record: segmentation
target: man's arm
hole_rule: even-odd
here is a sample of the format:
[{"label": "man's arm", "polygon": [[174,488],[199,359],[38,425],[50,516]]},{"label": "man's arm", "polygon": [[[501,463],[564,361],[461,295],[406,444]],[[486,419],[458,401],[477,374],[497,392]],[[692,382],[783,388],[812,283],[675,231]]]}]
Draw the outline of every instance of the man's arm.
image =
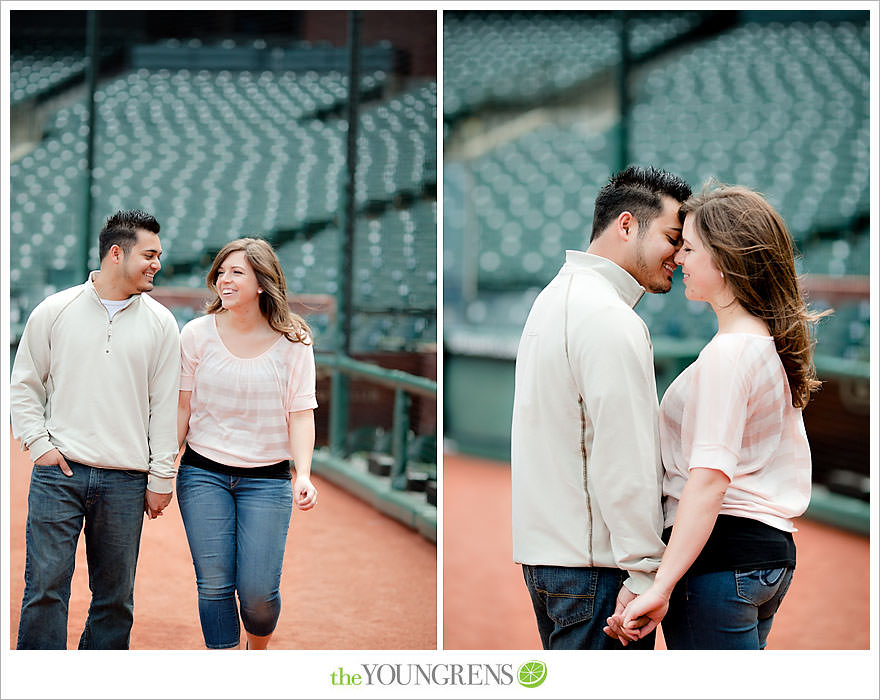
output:
[{"label": "man's arm", "polygon": [[584,403],[586,419],[592,423],[593,435],[590,465],[586,478],[593,508],[599,511],[609,531],[613,556],[618,567],[630,573],[624,584],[633,593],[642,593],[650,586],[664,550],[661,534],[663,523],[662,500],[662,469],[659,448],[658,406],[651,348],[644,328],[638,318],[609,309],[605,313],[594,314],[572,331],[580,335],[572,362]]},{"label": "man's arm", "polygon": [[28,320],[18,346],[10,380],[10,409],[13,435],[21,441],[23,449],[29,449],[31,460],[35,463],[42,459],[44,464],[61,464],[57,460],[51,461],[54,457],[51,452],[57,452],[49,437],[45,417],[48,399],[47,382],[51,361],[49,336],[51,320],[48,308],[43,304],[35,308]]},{"label": "man's arm", "polygon": [[174,465],[178,450],[177,429],[180,367],[180,349],[179,336],[176,323],[172,317],[167,320],[161,345],[158,350],[149,392],[150,409],[148,439],[150,452],[149,475],[147,488],[149,493],[166,496],[165,506],[170,501],[175,473]]}]

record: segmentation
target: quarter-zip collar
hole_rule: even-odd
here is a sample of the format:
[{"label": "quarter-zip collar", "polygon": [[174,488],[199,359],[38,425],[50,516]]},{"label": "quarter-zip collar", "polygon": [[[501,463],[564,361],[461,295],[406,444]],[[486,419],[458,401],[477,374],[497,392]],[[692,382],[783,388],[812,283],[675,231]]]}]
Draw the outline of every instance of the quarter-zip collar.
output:
[{"label": "quarter-zip collar", "polygon": [[575,272],[579,270],[583,270],[597,273],[608,281],[623,301],[632,308],[639,302],[646,290],[628,272],[608,258],[581,251],[566,250],[566,261],[561,272]]},{"label": "quarter-zip collar", "polygon": [[[94,284],[94,278],[98,273],[98,271],[91,271],[88,276],[85,285],[87,289],[91,290],[92,297],[106,310],[99,294]],[[140,300],[141,293],[138,293],[131,296],[134,297],[129,304],[121,308],[120,312],[139,302]]]}]

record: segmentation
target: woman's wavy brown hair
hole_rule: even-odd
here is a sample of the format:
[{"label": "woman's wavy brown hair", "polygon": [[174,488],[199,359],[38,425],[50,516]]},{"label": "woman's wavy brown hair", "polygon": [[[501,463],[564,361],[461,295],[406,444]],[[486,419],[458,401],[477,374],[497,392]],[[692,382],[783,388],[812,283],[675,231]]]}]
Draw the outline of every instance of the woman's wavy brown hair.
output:
[{"label": "woman's wavy brown hair", "polygon": [[312,342],[312,331],[304,319],[291,311],[288,304],[285,278],[279,261],[272,247],[267,241],[257,238],[241,238],[232,241],[224,246],[216,256],[206,278],[208,288],[214,293],[214,297],[207,303],[206,313],[217,313],[222,311],[222,303],[216,285],[219,267],[232,252],[242,251],[254,271],[263,294],[259,295],[259,307],[270,326],[276,331],[283,334],[290,342],[302,342],[308,344]]},{"label": "woman's wavy brown hair", "polygon": [[696,231],[710,252],[717,267],[723,274],[736,299],[746,311],[766,322],[787,375],[793,406],[802,409],[808,404],[811,394],[821,386],[813,361],[814,340],[811,331],[817,320],[832,312],[815,313],[808,309],[802,295],[794,264],[795,252],[788,230],[782,218],[760,194],[742,186],[725,186],[710,181],[701,193],[693,196],[684,203],[681,210],[683,216],[692,216]]}]

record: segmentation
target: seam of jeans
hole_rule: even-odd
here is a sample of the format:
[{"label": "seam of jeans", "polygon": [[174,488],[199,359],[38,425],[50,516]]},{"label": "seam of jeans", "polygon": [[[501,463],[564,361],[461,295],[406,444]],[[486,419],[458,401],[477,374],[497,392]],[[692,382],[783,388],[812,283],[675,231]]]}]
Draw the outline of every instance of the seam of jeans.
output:
[{"label": "seam of jeans", "polygon": [[595,595],[572,594],[558,593],[552,593],[548,591],[535,587],[536,592],[555,598],[563,598],[586,599],[594,599]]}]

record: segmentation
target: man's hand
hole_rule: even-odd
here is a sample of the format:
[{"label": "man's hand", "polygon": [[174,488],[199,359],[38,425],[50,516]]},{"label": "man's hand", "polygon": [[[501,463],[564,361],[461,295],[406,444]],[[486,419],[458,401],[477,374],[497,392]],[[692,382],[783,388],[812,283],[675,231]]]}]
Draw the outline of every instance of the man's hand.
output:
[{"label": "man's hand", "polygon": [[623,646],[627,645],[628,641],[635,641],[639,639],[639,633],[624,629],[623,624],[623,619],[624,611],[628,604],[637,598],[636,594],[631,592],[626,586],[621,586],[617,599],[615,610],[613,615],[607,618],[607,626],[602,629],[609,636],[620,641]]},{"label": "man's hand", "polygon": [[148,489],[145,496],[145,505],[144,509],[149,519],[154,519],[162,515],[162,511],[172,500],[173,493],[161,494],[153,492]]},{"label": "man's hand", "polygon": [[655,585],[651,587],[635,600],[628,604],[623,615],[622,628],[625,634],[638,634],[639,639],[653,631],[667,613],[669,604],[669,594],[658,590]]},{"label": "man's hand", "polygon": [[35,465],[46,466],[57,465],[66,476],[73,476],[73,472],[62,455],[57,449],[53,448],[39,457],[34,462]]}]

